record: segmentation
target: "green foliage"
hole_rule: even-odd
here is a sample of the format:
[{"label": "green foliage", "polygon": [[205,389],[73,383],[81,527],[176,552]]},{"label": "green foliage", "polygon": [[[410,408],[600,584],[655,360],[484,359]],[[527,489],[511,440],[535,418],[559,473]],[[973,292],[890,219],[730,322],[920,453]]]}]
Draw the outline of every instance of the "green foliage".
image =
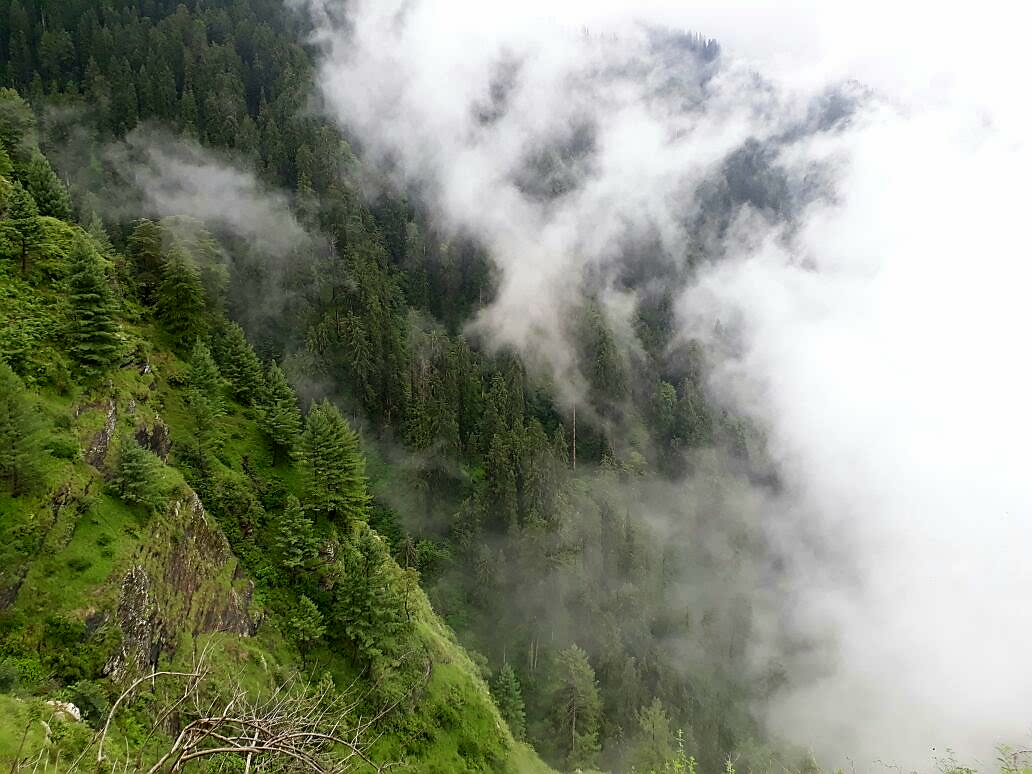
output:
[{"label": "green foliage", "polygon": [[296,397],[282,370],[274,361],[269,366],[266,382],[266,387],[259,410],[260,421],[262,428],[271,441],[274,451],[274,465],[282,452],[291,455],[298,446],[301,436],[301,416]]},{"label": "green foliage", "polygon": [[299,644],[303,652],[307,651],[326,634],[323,616],[313,601],[303,594],[299,599],[294,611],[288,621],[288,625],[291,635]]},{"label": "green foliage", "polygon": [[280,562],[293,578],[316,555],[316,544],[312,521],[305,514],[298,499],[289,494],[285,507],[276,522],[276,545],[280,552]]},{"label": "green foliage", "polygon": [[365,474],[365,461],[359,449],[358,438],[338,409],[327,400],[312,406],[307,418],[305,430],[301,438],[302,452],[302,466],[305,482],[305,509],[348,523],[366,520],[370,501]]},{"label": "green foliage", "polygon": [[35,148],[35,117],[31,108],[14,89],[0,87],[0,141],[12,160],[16,162],[26,162]]},{"label": "green foliage", "polygon": [[585,652],[575,644],[557,654],[554,671],[552,702],[554,727],[557,737],[557,745],[570,769],[592,766],[599,752],[599,723],[602,706],[594,671]]},{"label": "green foliage", "polygon": [[332,620],[336,637],[348,645],[357,660],[370,666],[401,651],[409,627],[408,618],[405,614],[405,600],[389,569],[389,555],[380,538],[369,528],[361,526],[357,538],[343,541],[333,593]]},{"label": "green foliage", "polygon": [[525,732],[525,709],[519,680],[511,665],[506,661],[498,671],[491,683],[491,691],[500,712],[508,724],[515,738],[522,739]]},{"label": "green foliage", "polygon": [[137,221],[128,239],[127,246],[127,254],[130,260],[141,300],[149,304],[154,302],[157,290],[163,274],[163,241],[164,237],[161,227],[149,218]]},{"label": "green foliage", "polygon": [[43,422],[36,412],[21,381],[6,363],[0,360],[0,480],[3,484],[3,490],[14,496],[19,496],[33,491],[42,484],[45,453],[42,446]]},{"label": "green foliage", "polygon": [[99,682],[92,680],[81,680],[68,687],[64,693],[65,698],[79,708],[83,718],[93,729],[98,730],[102,728],[107,716],[110,706],[110,702],[107,692]]},{"label": "green foliage", "polygon": [[71,319],[68,330],[68,350],[70,355],[88,377],[95,379],[116,367],[123,345],[115,315],[115,303],[100,259],[92,247],[83,237],[74,243],[70,260],[71,275],[68,280],[68,295]]},{"label": "green foliage", "polygon": [[175,247],[170,252],[164,265],[161,279],[157,292],[155,311],[168,330],[176,346],[183,348],[204,337],[207,330],[206,308],[203,289],[198,272],[181,248]]},{"label": "green foliage", "polygon": [[674,757],[674,735],[672,731],[670,719],[660,699],[655,697],[651,704],[640,709],[636,714],[638,730],[633,760],[635,767],[644,770],[659,770]]},{"label": "green foliage", "polygon": [[62,220],[69,220],[71,216],[71,208],[67,190],[57,176],[46,157],[39,153],[35,153],[29,163],[25,178],[26,186],[33,198],[41,215],[53,217]]},{"label": "green foliage", "polygon": [[[260,403],[265,386],[261,363],[247,339],[242,328],[235,322],[227,321],[220,325],[214,343],[214,349],[219,365],[219,369],[229,382],[236,400],[245,405],[254,405]],[[282,385],[277,388],[282,392]]]},{"label": "green foliage", "polygon": [[163,464],[160,459],[147,449],[142,448],[131,436],[122,439],[112,481],[113,487],[124,501],[145,506],[153,513],[161,512],[168,505],[168,492],[162,473]]},{"label": "green foliage", "polygon": [[29,192],[15,182],[7,207],[3,224],[4,232],[17,244],[17,254],[23,274],[27,271],[28,256],[31,249],[38,247],[43,231],[36,203]]},{"label": "green foliage", "polygon": [[187,384],[189,391],[188,400],[195,411],[204,412],[213,419],[225,413],[225,402],[221,394],[222,384],[221,376],[209,349],[201,340],[197,339],[194,344],[191,356]]}]

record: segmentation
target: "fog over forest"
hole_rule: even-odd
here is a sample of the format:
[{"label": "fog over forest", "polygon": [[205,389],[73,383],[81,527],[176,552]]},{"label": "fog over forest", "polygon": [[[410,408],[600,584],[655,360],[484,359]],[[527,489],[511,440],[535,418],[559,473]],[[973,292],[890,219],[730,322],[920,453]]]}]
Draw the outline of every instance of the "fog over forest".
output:
[{"label": "fog over forest", "polygon": [[[675,309],[683,337],[708,340],[720,354],[707,378],[717,400],[763,427],[780,483],[756,524],[786,568],[764,598],[763,633],[750,646],[778,651],[788,667],[788,687],[762,708],[775,731],[826,756],[917,764],[947,747],[990,761],[994,744],[1028,732],[1032,669],[1027,658],[1030,520],[1025,447],[1032,373],[1021,353],[1030,322],[1020,186],[1029,171],[1028,114],[1006,86],[1015,74],[1006,28],[981,29],[989,10],[814,4],[570,3],[491,7],[475,3],[352,3],[343,18],[334,4],[310,3],[322,51],[320,83],[326,106],[403,185],[418,185],[442,220],[481,239],[502,271],[499,295],[469,326],[494,346],[515,345],[574,396],[582,389],[563,331],[563,318],[587,281],[600,289],[612,320],[626,319],[629,274],[644,249],[660,282],[681,282]],[[717,194],[708,185],[715,171],[752,143],[765,171]],[[525,187],[520,177],[546,147],[555,148],[555,194]],[[717,39],[720,54],[678,57],[671,31],[692,29]],[[690,276],[664,266],[692,259]]]},{"label": "fog over forest", "polygon": [[[355,771],[808,774],[873,771],[1029,774],[1032,736],[1032,505],[1027,447],[1032,428],[1027,180],[1032,179],[1032,118],[1022,58],[1027,28],[1012,4],[623,0],[499,3],[449,0],[0,0],[0,765],[19,771],[131,770]],[[216,705],[268,716],[291,704],[280,735],[258,742],[274,722],[206,717]]]}]

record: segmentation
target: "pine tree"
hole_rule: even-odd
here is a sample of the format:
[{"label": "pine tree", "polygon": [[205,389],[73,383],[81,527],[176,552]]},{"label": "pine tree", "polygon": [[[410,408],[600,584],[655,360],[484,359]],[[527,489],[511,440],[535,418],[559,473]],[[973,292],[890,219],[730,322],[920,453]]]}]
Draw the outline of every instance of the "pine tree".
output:
[{"label": "pine tree", "polygon": [[324,635],[326,631],[323,615],[313,601],[303,594],[299,600],[296,608],[288,621],[288,625],[294,638],[298,643],[303,653],[307,653]]},{"label": "pine tree", "polygon": [[84,239],[79,238],[74,245],[70,256],[71,274],[68,281],[71,322],[68,329],[69,353],[88,377],[95,378],[112,369],[116,364],[123,347],[115,314],[115,302],[105,274],[103,264],[91,245]]},{"label": "pine tree", "polygon": [[284,510],[277,522],[275,542],[281,557],[281,563],[287,570],[292,580],[296,578],[297,574],[316,554],[315,537],[313,531],[313,523],[305,514],[300,503],[296,497],[289,495]]},{"label": "pine tree", "polygon": [[26,174],[26,186],[36,203],[40,215],[53,217],[63,220],[71,220],[71,208],[67,190],[54,171],[46,157],[39,153],[35,153],[31,159]]},{"label": "pine tree", "polygon": [[156,292],[162,276],[162,266],[163,232],[158,224],[148,219],[142,219],[136,223],[127,243],[128,255],[131,260],[141,301],[148,304],[153,303]]},{"label": "pine tree", "polygon": [[225,413],[225,406],[221,392],[221,377],[207,347],[199,339],[195,342],[190,364],[187,399],[191,408],[196,430],[196,452],[202,460],[221,444],[217,419]]},{"label": "pine tree", "polygon": [[0,140],[12,160],[17,163],[24,163],[29,160],[35,146],[34,134],[36,119],[31,107],[14,89],[0,87]]},{"label": "pine tree", "polygon": [[368,514],[369,497],[364,470],[365,461],[359,450],[358,439],[339,410],[328,401],[312,405],[302,437],[303,469],[305,481],[305,503],[308,509],[348,523],[354,520],[366,521]]},{"label": "pine tree", "polygon": [[115,472],[111,483],[123,501],[145,505],[153,514],[159,512],[165,508],[168,502],[167,490],[162,479],[162,464],[159,458],[150,451],[142,447],[131,437],[126,437],[121,442]]},{"label": "pine tree", "polygon": [[13,163],[8,152],[1,141],[0,144],[0,177],[12,182],[14,175]]},{"label": "pine tree", "polygon": [[340,564],[340,577],[335,586],[333,613],[336,629],[361,663],[371,665],[384,656],[389,656],[399,650],[408,627],[403,597],[394,586],[387,564],[389,555],[380,538],[371,529],[363,528],[356,539],[343,541]]},{"label": "pine tree", "polygon": [[491,511],[491,519],[498,530],[505,530],[517,524],[518,516],[517,485],[515,471],[509,446],[501,434],[496,434],[492,440],[484,467],[488,500]]},{"label": "pine tree", "polygon": [[633,757],[636,768],[645,771],[660,770],[666,762],[674,757],[674,738],[669,717],[659,697],[653,699],[651,704],[637,711],[635,717],[639,726],[636,747]]},{"label": "pine tree", "polygon": [[268,436],[273,446],[273,465],[277,464],[278,459],[283,454],[291,455],[297,449],[301,435],[301,417],[295,394],[279,366],[274,361],[269,367],[259,415],[261,427]]},{"label": "pine tree", "polygon": [[170,252],[162,274],[162,278],[157,293],[156,311],[159,318],[170,332],[176,345],[183,348],[205,335],[206,328],[204,293],[197,270],[193,267],[188,258],[179,248],[175,246]]},{"label": "pine tree", "polygon": [[491,692],[500,711],[515,738],[522,739],[525,732],[525,711],[521,688],[518,677],[510,664],[506,661],[497,673],[491,683]]},{"label": "pine tree", "polygon": [[5,229],[12,235],[19,245],[20,251],[20,261],[22,274],[27,271],[27,260],[29,248],[38,244],[42,234],[42,226],[39,220],[39,213],[35,201],[29,192],[16,182],[13,188],[5,216]]},{"label": "pine tree", "polygon": [[247,339],[242,328],[235,322],[227,321],[220,327],[218,335],[215,339],[215,351],[221,372],[230,383],[234,396],[244,405],[253,405],[259,403],[264,387],[261,363]]},{"label": "pine tree", "polygon": [[6,492],[15,497],[32,492],[43,480],[42,462],[46,456],[42,448],[42,420],[34,411],[23,384],[16,374],[4,361],[0,359],[0,479]]},{"label": "pine tree", "polygon": [[601,702],[594,671],[584,651],[575,644],[558,653],[553,681],[555,686],[552,698],[553,713],[559,745],[565,756],[567,767],[571,769],[592,767],[599,750],[598,736]]},{"label": "pine tree", "polygon": [[192,394],[191,401],[194,402],[195,397],[206,401],[213,415],[220,416],[225,413],[225,405],[222,395],[222,381],[220,373],[207,346],[201,340],[197,339],[192,350],[188,380],[188,385]]}]

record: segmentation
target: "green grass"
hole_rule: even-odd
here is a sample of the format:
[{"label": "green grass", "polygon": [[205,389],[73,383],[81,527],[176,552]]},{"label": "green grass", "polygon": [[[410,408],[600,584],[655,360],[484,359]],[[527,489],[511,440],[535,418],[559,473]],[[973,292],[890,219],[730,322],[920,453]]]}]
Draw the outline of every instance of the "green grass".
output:
[{"label": "green grass", "polygon": [[[174,352],[156,348],[146,354],[157,374],[141,374],[135,363],[113,372],[103,384],[86,387],[70,382],[37,390],[34,396],[47,425],[47,441],[59,454],[45,458],[45,486],[36,495],[14,498],[0,495],[0,591],[22,581],[12,604],[0,613],[0,656],[19,673],[14,695],[0,694],[0,769],[8,767],[28,726],[24,755],[36,754],[43,742],[43,699],[62,696],[60,670],[69,668],[65,661],[48,667],[47,623],[84,627],[87,621],[100,621],[99,628],[86,635],[73,648],[87,673],[94,673],[116,649],[119,638],[116,613],[123,576],[133,564],[142,564],[157,581],[152,602],[162,608],[162,618],[181,622],[174,652],[165,661],[173,667],[187,667],[198,650],[208,645],[210,664],[222,682],[238,684],[255,694],[269,691],[283,676],[300,670],[313,679],[328,671],[340,686],[362,676],[344,655],[323,646],[303,661],[283,620],[263,607],[260,585],[250,611],[264,618],[255,638],[216,633],[196,635],[198,609],[235,591],[243,593],[248,582],[235,556],[213,568],[193,568],[200,572],[190,607],[163,579],[167,556],[182,538],[182,526],[165,514],[150,515],[142,506],[128,505],[111,492],[102,474],[84,461],[81,452],[104,426],[110,399],[116,400],[117,424],[101,469],[110,469],[116,460],[118,443],[144,425],[151,427],[158,415],[170,427],[173,443],[189,442],[195,426],[181,386],[188,367]],[[391,717],[374,749],[378,758],[408,762],[410,772],[548,772],[530,748],[516,742],[500,717],[477,667],[419,590],[412,606],[418,641],[434,662],[430,678],[422,685],[422,670],[409,663],[415,699]],[[287,493],[302,494],[299,467],[285,460],[273,468],[270,449],[258,426],[254,410],[234,403],[226,394],[227,413],[220,421],[222,444],[217,456],[225,475],[248,481],[245,469],[263,482],[262,498],[273,508]],[[130,708],[115,724],[112,750],[140,744],[148,719]],[[181,498],[188,488],[173,459],[161,471],[167,490]],[[126,326],[130,348],[150,350],[156,335],[148,326]],[[57,731],[65,766],[71,744],[85,744],[88,726]],[[42,293],[28,304],[42,319],[55,311]],[[259,561],[269,525],[263,524],[251,539]],[[374,478],[391,479],[390,463],[373,463]],[[363,677],[360,690],[370,687]]]}]

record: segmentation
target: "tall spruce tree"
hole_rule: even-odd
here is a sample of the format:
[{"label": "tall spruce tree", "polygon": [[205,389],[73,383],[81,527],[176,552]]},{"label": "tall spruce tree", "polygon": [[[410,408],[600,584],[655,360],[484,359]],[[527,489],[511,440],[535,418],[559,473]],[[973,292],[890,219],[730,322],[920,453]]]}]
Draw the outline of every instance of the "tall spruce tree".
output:
[{"label": "tall spruce tree", "polygon": [[646,771],[660,771],[665,763],[674,757],[674,735],[671,728],[671,722],[661,700],[657,697],[649,705],[641,708],[634,714],[639,726],[633,758],[633,762],[637,770]]},{"label": "tall spruce tree", "polygon": [[127,250],[132,265],[140,300],[148,304],[153,303],[162,277],[163,259],[163,232],[160,225],[149,219],[141,219],[135,225],[128,239]]},{"label": "tall spruce tree", "polygon": [[159,458],[149,450],[141,447],[132,436],[121,440],[118,458],[112,483],[121,498],[126,502],[142,504],[153,513],[161,512],[168,503],[167,489],[162,479],[161,472],[163,465]]},{"label": "tall spruce tree", "polygon": [[23,274],[27,271],[29,248],[37,246],[43,232],[39,217],[39,212],[35,201],[29,192],[16,182],[13,188],[5,215],[4,227],[17,243],[19,248],[20,266]]},{"label": "tall spruce tree", "polygon": [[277,464],[284,456],[292,455],[297,448],[301,437],[302,421],[295,394],[282,370],[274,361],[269,366],[259,414],[261,427],[268,436],[273,448],[273,465]]},{"label": "tall spruce tree", "polygon": [[24,385],[8,364],[0,359],[0,482],[6,492],[14,496],[19,496],[33,491],[43,480],[43,470],[42,463],[46,456],[42,446],[42,420],[33,408]]},{"label": "tall spruce tree", "polygon": [[12,181],[14,177],[14,170],[13,163],[8,152],[1,141],[0,144],[0,177],[10,181]]},{"label": "tall spruce tree", "polygon": [[217,419],[225,413],[225,404],[221,391],[221,378],[208,347],[198,338],[193,349],[190,364],[187,399],[190,405],[196,428],[196,452],[202,460],[220,445],[220,438]]},{"label": "tall spruce tree", "polygon": [[293,614],[288,621],[289,630],[301,649],[303,655],[307,655],[308,651],[326,634],[326,628],[323,616],[319,609],[312,600],[305,595],[301,595]]},{"label": "tall spruce tree", "polygon": [[169,254],[162,273],[162,277],[157,293],[156,311],[159,318],[170,332],[176,345],[184,348],[205,335],[206,328],[204,292],[197,270],[180,248],[174,247]]},{"label": "tall spruce tree", "polygon": [[215,416],[219,416],[225,413],[225,403],[222,396],[222,379],[218,368],[213,359],[210,351],[201,339],[197,339],[192,350],[189,370],[188,383],[192,395],[190,400],[201,399],[206,401],[210,409]]},{"label": "tall spruce tree", "polygon": [[280,561],[292,580],[296,580],[298,572],[316,555],[316,547],[312,521],[306,515],[298,499],[289,494],[282,514],[277,521],[275,539],[276,545],[280,552]]},{"label": "tall spruce tree", "polygon": [[495,675],[490,685],[491,691],[499,710],[506,721],[514,737],[522,739],[525,732],[525,707],[519,680],[513,668],[509,663],[505,662]]},{"label": "tall spruce tree", "polygon": [[240,402],[246,405],[253,405],[260,402],[264,386],[264,381],[261,363],[247,339],[242,328],[236,322],[226,321],[218,328],[218,333],[214,338],[214,353],[217,359],[221,373],[230,383],[234,397]]},{"label": "tall spruce tree", "polygon": [[575,644],[557,654],[553,681],[552,706],[558,745],[570,769],[593,767],[599,751],[599,722],[602,706],[594,671],[585,652]]},{"label": "tall spruce tree", "polygon": [[68,221],[71,217],[71,208],[67,190],[54,171],[46,157],[39,153],[35,153],[29,163],[25,178],[26,186],[36,203],[40,215],[48,216]]},{"label": "tall spruce tree", "polygon": [[69,354],[89,378],[96,378],[116,366],[123,346],[115,313],[114,296],[109,286],[101,260],[90,243],[83,238],[78,238],[73,246],[70,258],[71,275],[68,280],[68,296],[71,314],[71,320],[68,330]]},{"label": "tall spruce tree", "polygon": [[327,400],[312,406],[306,421],[306,427],[301,439],[303,470],[305,482],[305,504],[307,509],[349,523],[353,520],[365,521],[368,516],[369,497],[364,469],[365,461],[359,449],[358,438],[338,409]]},{"label": "tall spruce tree", "polygon": [[369,528],[362,528],[355,540],[345,540],[342,547],[339,569],[341,574],[334,587],[333,618],[341,637],[351,648],[356,659],[363,664],[372,665],[381,658],[395,653],[401,648],[409,624],[405,612],[405,601],[389,571],[387,563],[389,555],[380,537]]}]

